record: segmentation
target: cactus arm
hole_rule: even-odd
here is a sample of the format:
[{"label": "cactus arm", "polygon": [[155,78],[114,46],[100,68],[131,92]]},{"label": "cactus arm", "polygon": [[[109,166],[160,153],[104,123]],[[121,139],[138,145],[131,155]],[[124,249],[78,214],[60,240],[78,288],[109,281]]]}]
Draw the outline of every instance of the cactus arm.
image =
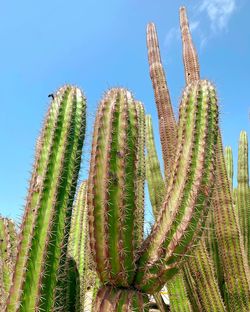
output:
[{"label": "cactus arm", "polygon": [[215,275],[213,270],[213,266],[206,249],[205,243],[202,240],[199,245],[195,250],[194,255],[189,258],[188,263],[188,268],[195,284],[196,284],[196,291],[202,305],[202,311],[212,312],[213,311],[226,311],[224,304],[221,297],[218,285],[215,279]]},{"label": "cactus arm", "polygon": [[69,228],[69,221],[71,214],[71,208],[80,164],[82,148],[85,131],[85,99],[78,88],[66,86],[58,91],[52,103],[48,113],[38,147],[35,164],[30,186],[29,194],[21,231],[22,240],[19,246],[18,256],[13,281],[7,306],[7,311],[16,311],[20,307],[20,311],[24,311],[36,309],[44,309],[44,311],[50,311],[59,298],[57,291],[63,291],[62,287],[56,286],[63,281],[60,273],[64,273],[64,268],[60,266],[65,264],[67,243]]},{"label": "cactus arm", "polygon": [[[92,304],[94,290],[97,277],[94,271],[92,260],[90,253],[90,249],[88,237],[89,230],[88,229],[87,193],[87,180],[81,183],[78,191],[75,202],[73,206],[71,227],[68,245],[69,271],[69,276],[68,280],[72,281],[68,288],[69,289],[68,293],[73,295],[68,297],[70,299],[75,294],[75,301],[78,302],[77,311],[84,311],[85,308],[90,308]],[[69,287],[77,289],[75,291],[71,291]],[[71,265],[75,263],[75,268]],[[72,299],[68,302],[74,302]],[[67,311],[71,311],[69,307]]]},{"label": "cactus arm", "polygon": [[135,232],[139,236],[135,239],[138,241],[138,245],[142,243],[144,236],[144,190],[146,173],[145,160],[145,114],[143,104],[137,100],[136,107],[138,119],[138,130],[139,134],[138,139],[138,158],[137,177],[136,181],[137,185],[137,189],[136,204],[138,212],[137,218],[135,220]]},{"label": "cactus arm", "polygon": [[147,38],[148,58],[150,70],[150,76],[152,81],[154,92],[155,100],[158,112],[159,125],[160,131],[160,136],[163,158],[165,174],[165,178],[169,176],[171,169],[171,164],[173,161],[175,153],[177,136],[177,127],[172,107],[164,70],[162,65],[158,41],[156,29],[154,24],[150,23],[147,27]]},{"label": "cactus arm", "polygon": [[250,201],[249,182],[248,159],[248,140],[246,131],[241,131],[240,135],[238,151],[238,171],[237,180],[238,184],[237,189],[237,209],[240,227],[241,232],[243,236],[244,246],[246,252],[248,257],[248,263],[250,266]]},{"label": "cactus arm", "polygon": [[200,71],[197,53],[192,41],[192,38],[190,33],[188,21],[185,7],[181,7],[180,10],[180,24],[182,40],[183,50],[183,60],[185,72],[186,85],[194,81],[198,81],[200,78]]},{"label": "cactus arm", "polygon": [[162,202],[165,192],[165,184],[162,176],[159,162],[156,150],[154,139],[153,128],[152,123],[152,119],[150,115],[146,115],[146,136],[147,158],[146,164],[147,168],[147,180],[151,203],[153,208],[155,219],[161,206]]},{"label": "cactus arm", "polygon": [[224,151],[224,155],[226,167],[227,172],[230,184],[233,190],[233,161],[232,148],[230,146],[226,146]]},{"label": "cactus arm", "polygon": [[227,175],[223,154],[222,140],[220,134],[219,136],[217,147],[216,168],[216,177],[214,197],[213,201],[215,230],[220,254],[220,258],[223,268],[224,275],[229,301],[228,307],[230,311],[247,311],[250,305],[250,295],[249,270],[243,248],[242,238],[239,231],[239,227],[234,208],[230,184]]},{"label": "cactus arm", "polygon": [[[217,118],[218,112],[215,91],[212,85],[206,81],[200,81],[194,83],[187,87],[184,93],[180,111],[180,116],[178,136],[178,143],[176,157],[172,174],[163,206],[156,222],[149,236],[142,246],[142,253],[139,262],[139,269],[136,276],[136,287],[150,293],[158,289],[174,274],[178,271],[177,263],[183,260],[186,253],[198,238],[206,216],[210,190],[213,182],[214,151],[217,134]],[[159,259],[163,257],[164,261]]]},{"label": "cactus arm", "polygon": [[103,283],[109,282],[118,286],[127,286],[132,283],[135,269],[135,252],[138,246],[137,235],[135,232],[134,222],[139,216],[139,212],[135,204],[137,200],[137,190],[138,168],[138,145],[139,133],[138,118],[135,103],[130,93],[124,89],[112,89],[106,95],[100,104],[97,114],[93,139],[92,151],[88,192],[89,220],[90,237],[91,247],[97,267],[97,270]]},{"label": "cactus arm", "polygon": [[170,303],[171,312],[191,312],[192,308],[187,294],[186,287],[183,277],[183,273],[182,272],[178,272],[174,277],[167,282],[167,288],[169,293]]}]

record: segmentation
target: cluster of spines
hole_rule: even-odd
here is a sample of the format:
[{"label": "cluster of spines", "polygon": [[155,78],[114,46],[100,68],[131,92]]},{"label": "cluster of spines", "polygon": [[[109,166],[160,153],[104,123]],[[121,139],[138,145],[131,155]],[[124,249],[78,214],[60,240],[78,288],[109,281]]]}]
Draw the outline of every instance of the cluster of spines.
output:
[{"label": "cluster of spines", "polygon": [[0,286],[1,284],[0,291],[0,309],[3,310],[5,305],[8,294],[12,281],[12,277],[15,263],[16,259],[17,245],[17,235],[16,228],[14,223],[11,219],[0,217]]},{"label": "cluster of spines", "polygon": [[102,283],[108,283],[112,285],[127,287],[132,283],[134,278],[136,253],[139,243],[138,231],[135,226],[137,219],[140,220],[140,208],[138,204],[137,192],[138,186],[138,172],[140,164],[144,162],[139,157],[143,152],[138,145],[139,143],[141,134],[139,128],[138,106],[134,100],[130,92],[124,89],[111,89],[105,96],[101,102],[97,113],[95,122],[90,167],[90,172],[88,182],[88,198],[90,243],[99,276]]},{"label": "cluster of spines", "polygon": [[54,96],[45,120],[44,126],[37,145],[35,162],[32,176],[23,220],[20,233],[20,240],[12,285],[7,303],[6,311],[25,311],[36,310],[51,311],[51,309],[62,310],[65,288],[63,284],[66,277],[65,266],[72,205],[80,166],[82,149],[85,134],[86,112],[86,101],[80,89],[66,85],[58,90]]},{"label": "cluster of spines", "polygon": [[208,201],[210,197],[213,184],[214,153],[217,135],[218,111],[216,96],[213,86],[207,81],[199,81],[191,84],[185,89],[180,108],[180,116],[178,132],[178,142],[174,165],[172,174],[170,178],[163,205],[156,222],[149,236],[144,243],[142,247],[142,253],[139,264],[139,269],[136,279],[136,287],[145,291],[151,293],[160,289],[168,279],[172,277],[178,270],[178,266],[185,258],[186,253],[190,252],[194,244],[200,235],[202,230],[207,212]]}]

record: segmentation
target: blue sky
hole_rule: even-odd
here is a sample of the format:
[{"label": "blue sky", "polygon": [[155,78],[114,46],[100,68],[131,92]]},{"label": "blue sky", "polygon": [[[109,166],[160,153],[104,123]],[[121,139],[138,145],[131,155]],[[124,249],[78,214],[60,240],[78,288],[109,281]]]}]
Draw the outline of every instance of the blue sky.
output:
[{"label": "blue sky", "polygon": [[[86,177],[91,138],[91,127],[98,102],[105,90],[113,86],[122,86],[130,89],[136,98],[144,102],[147,112],[152,114],[156,133],[157,129],[157,117],[148,69],[145,33],[146,24],[151,21],[155,22],[160,42],[162,58],[165,67],[173,105],[176,112],[184,84],[178,11],[179,6],[183,5],[187,7],[194,40],[200,58],[201,76],[213,81],[217,87],[221,111],[220,118],[224,144],[231,144],[234,150],[234,158],[236,162],[238,136],[241,129],[249,130],[250,103],[248,98],[250,79],[250,29],[249,25],[250,11],[250,1],[244,0],[211,0],[184,1],[150,0],[110,0],[32,1],[2,1],[0,13],[0,36],[1,40],[0,61],[1,108],[0,121],[0,140],[1,144],[0,163],[0,214],[17,219],[21,217],[33,161],[35,141],[38,135],[49,101],[47,96],[63,84],[70,83],[77,85],[83,89],[88,99],[88,132],[84,152],[84,163],[81,173],[81,178]],[[157,143],[159,148],[159,140],[157,136]]]}]

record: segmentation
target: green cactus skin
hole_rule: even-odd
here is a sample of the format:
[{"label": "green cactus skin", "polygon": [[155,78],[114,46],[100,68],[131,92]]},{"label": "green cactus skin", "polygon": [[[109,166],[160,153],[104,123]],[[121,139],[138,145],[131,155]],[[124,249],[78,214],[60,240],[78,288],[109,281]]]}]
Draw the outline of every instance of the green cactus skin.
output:
[{"label": "green cactus skin", "polygon": [[202,239],[195,251],[194,255],[189,258],[188,263],[188,268],[195,284],[195,289],[198,294],[199,300],[202,306],[202,311],[207,312],[211,312],[215,311],[218,312],[222,311],[226,311],[222,298],[220,294],[219,287],[215,279],[215,274],[213,270],[213,265],[209,257],[208,253],[206,249],[205,243]]},{"label": "green cactus skin", "polygon": [[174,277],[167,282],[167,287],[169,294],[170,302],[171,312],[192,312],[192,307],[188,298],[186,287],[185,282],[184,284],[183,274],[182,272],[178,272]]},{"label": "green cactus skin", "polygon": [[238,181],[237,190],[237,210],[239,221],[241,232],[243,236],[244,245],[248,258],[248,263],[250,267],[250,199],[249,182],[248,159],[248,139],[246,131],[241,131],[239,140],[238,153],[238,166],[237,183]]},{"label": "green cactus skin", "polygon": [[109,286],[103,286],[98,292],[96,297],[95,308],[95,312],[117,311],[118,312],[128,311],[143,312],[149,312],[148,303],[148,299],[147,295],[132,289],[121,289],[113,288]]},{"label": "green cactus skin", "polygon": [[57,91],[51,104],[37,146],[35,163],[30,185],[25,212],[21,228],[20,241],[13,281],[8,300],[6,311],[50,311],[61,308],[65,299],[64,293],[65,267],[71,212],[78,174],[80,167],[82,148],[85,134],[86,112],[86,101],[81,91],[77,88],[66,85]]},{"label": "green cactus skin", "polygon": [[217,147],[216,168],[216,176],[214,196],[212,204],[214,208],[214,225],[218,244],[220,259],[223,269],[228,298],[227,307],[229,311],[249,311],[250,301],[250,284],[249,279],[250,275],[246,257],[243,247],[243,242],[240,234],[238,222],[234,208],[231,189],[227,173],[223,154],[223,150],[221,136],[219,135]]},{"label": "green cactus skin", "polygon": [[138,130],[139,134],[138,139],[138,151],[139,159],[138,157],[137,177],[136,182],[137,180],[137,189],[136,204],[138,211],[138,216],[135,222],[135,231],[138,232],[138,245],[141,244],[144,238],[144,192],[146,172],[145,159],[145,114],[144,107],[142,103],[137,100],[135,104],[137,112],[138,120]]},{"label": "green cactus skin", "polygon": [[15,263],[16,259],[17,245],[17,235],[14,222],[11,219],[0,217],[0,287],[0,310],[3,311],[12,281],[12,277]]},{"label": "green cactus skin", "polygon": [[230,146],[226,146],[224,150],[224,155],[226,167],[227,172],[229,181],[232,188],[233,190],[233,159],[232,148]]},{"label": "green cactus skin", "polygon": [[200,72],[198,58],[196,50],[193,44],[191,35],[190,33],[188,21],[185,7],[181,7],[180,10],[180,23],[182,39],[183,51],[183,60],[185,72],[185,77],[187,86],[190,82],[197,81],[200,79]]},{"label": "green cactus skin", "polygon": [[146,115],[146,145],[147,149],[146,166],[146,173],[150,199],[153,211],[155,218],[156,218],[159,210],[160,210],[164,196],[166,187],[161,173],[160,165],[157,154],[154,139],[153,128],[152,123],[152,119],[150,115]]},{"label": "green cactus skin", "polygon": [[135,258],[140,238],[136,226],[138,218],[141,219],[140,212],[140,208],[137,204],[137,199],[139,156],[141,152],[138,146],[140,139],[138,110],[130,92],[124,89],[117,88],[109,91],[100,103],[95,122],[93,139],[88,188],[88,198],[90,242],[91,248],[101,282],[122,287],[127,287],[132,284],[135,272]]},{"label": "green cactus skin", "polygon": [[217,135],[218,121],[218,112],[217,101],[214,87],[208,81],[204,81],[194,82],[185,89],[180,109],[180,114],[178,134],[178,143],[175,161],[163,205],[156,222],[149,236],[144,243],[141,250],[141,256],[139,260],[139,268],[135,280],[135,284],[137,288],[145,292],[152,293],[161,289],[165,282],[173,276],[178,270],[179,264],[186,258],[185,255],[191,251],[192,247],[200,236],[207,212],[208,202],[210,198],[213,181],[214,154]]},{"label": "green cactus skin", "polygon": [[176,123],[172,107],[168,88],[167,84],[164,70],[162,65],[157,34],[155,26],[153,23],[147,24],[147,36],[148,58],[150,70],[150,77],[151,77],[158,114],[160,134],[161,145],[164,164],[165,177],[168,177],[171,171],[171,164],[173,161],[175,154],[177,139],[177,130]]},{"label": "green cactus skin", "polygon": [[[71,293],[72,288],[76,287],[76,291],[72,294],[76,296],[75,302],[79,302],[78,306],[73,300],[69,300],[68,311],[73,311],[72,302],[76,307],[76,311],[83,312],[92,306],[93,294],[97,277],[95,273],[91,256],[88,235],[89,231],[88,226],[87,194],[87,181],[83,181],[80,185],[73,208],[71,222],[71,226],[68,247],[68,256],[70,260],[70,273],[73,286],[70,283],[68,289],[69,299],[72,298]],[[73,260],[75,263],[75,269],[73,264]]]}]

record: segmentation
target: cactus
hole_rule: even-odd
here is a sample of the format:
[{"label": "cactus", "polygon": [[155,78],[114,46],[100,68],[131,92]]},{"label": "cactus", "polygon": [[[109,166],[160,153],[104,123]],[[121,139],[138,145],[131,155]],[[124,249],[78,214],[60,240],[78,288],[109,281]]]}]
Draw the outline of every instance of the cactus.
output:
[{"label": "cactus", "polygon": [[71,210],[80,166],[82,148],[85,132],[85,113],[86,105],[84,96],[78,88],[67,85],[59,89],[55,95],[48,112],[45,121],[37,146],[35,163],[31,179],[28,197],[22,224],[16,264],[14,273],[13,282],[7,304],[6,311],[33,311],[37,310],[50,311],[54,309],[60,309],[63,305],[64,296],[65,266],[68,236],[70,227]]},{"label": "cactus", "polygon": [[0,291],[0,310],[3,310],[5,305],[8,294],[11,284],[14,267],[16,259],[17,245],[17,235],[15,225],[11,219],[0,217],[0,286],[1,284]]},{"label": "cactus", "polygon": [[230,146],[226,146],[224,150],[224,155],[226,167],[227,172],[229,181],[231,185],[233,191],[233,161],[232,148]]},{"label": "cactus", "polygon": [[245,249],[248,259],[248,263],[250,266],[250,200],[249,183],[248,160],[248,140],[246,131],[241,131],[240,135],[238,151],[238,168],[237,183],[238,181],[237,190],[237,210],[241,231],[243,236],[243,240]]},{"label": "cactus", "polygon": [[160,138],[161,142],[165,173],[166,178],[170,175],[171,169],[171,165],[174,159],[177,140],[177,130],[176,123],[172,107],[168,88],[167,84],[164,70],[162,65],[157,35],[155,25],[151,22],[147,27],[147,37],[148,57],[150,69],[150,75],[152,82],[158,114],[160,134]]},{"label": "cactus", "polygon": [[[200,235],[207,211],[208,194],[213,182],[214,149],[217,135],[217,121],[218,115],[215,90],[208,81],[200,81],[190,85],[185,89],[180,109],[180,115],[177,152],[173,171],[163,205],[156,223],[151,233],[142,245],[139,255],[135,253],[138,240],[133,225],[138,214],[136,205],[136,178],[138,159],[138,121],[134,101],[130,93],[123,89],[116,89],[110,90],[100,104],[96,118],[93,139],[88,194],[90,237],[91,247],[97,267],[97,271],[102,283],[128,288],[134,285],[137,289],[147,293],[153,293],[161,289],[165,282],[178,271],[178,266],[185,258],[186,253],[190,251]],[[127,155],[123,159],[120,155]]]},{"label": "cactus", "polygon": [[[83,181],[80,185],[76,199],[73,207],[69,240],[68,246],[69,270],[68,298],[68,311],[77,311],[82,312],[90,310],[94,299],[95,286],[98,281],[97,280],[90,253],[90,249],[88,237],[88,233],[87,200],[87,181]],[[73,294],[71,294],[74,288]]]}]

